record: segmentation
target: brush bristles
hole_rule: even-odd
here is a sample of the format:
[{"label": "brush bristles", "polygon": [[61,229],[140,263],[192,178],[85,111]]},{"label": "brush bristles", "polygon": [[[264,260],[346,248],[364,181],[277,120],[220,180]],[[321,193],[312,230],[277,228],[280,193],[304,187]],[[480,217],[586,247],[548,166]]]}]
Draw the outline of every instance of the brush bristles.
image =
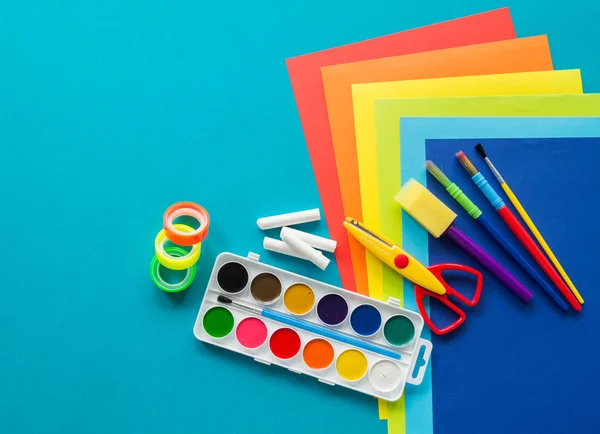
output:
[{"label": "brush bristles", "polygon": [[475,147],[475,149],[479,155],[485,159],[487,156],[485,151],[482,145],[483,144],[477,144]]},{"label": "brush bristles", "polygon": [[469,174],[472,176],[476,175],[478,172],[474,165],[473,165],[463,151],[459,151],[456,155],[457,158]]},{"label": "brush bristles", "polygon": [[428,172],[443,186],[447,188],[451,185],[451,181],[447,177],[431,160],[427,160],[425,165]]},{"label": "brush bristles", "polygon": [[229,298],[222,295],[219,295],[218,297],[218,301],[225,304],[231,304],[232,302],[233,301]]}]

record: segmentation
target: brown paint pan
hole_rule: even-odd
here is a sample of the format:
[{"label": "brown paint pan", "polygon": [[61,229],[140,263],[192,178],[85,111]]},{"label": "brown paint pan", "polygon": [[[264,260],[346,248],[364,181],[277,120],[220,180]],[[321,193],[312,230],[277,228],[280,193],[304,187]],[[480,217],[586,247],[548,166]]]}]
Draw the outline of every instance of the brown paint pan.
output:
[{"label": "brown paint pan", "polygon": [[275,303],[280,298],[282,291],[282,283],[278,277],[271,273],[264,272],[254,277],[250,286],[250,291],[253,298],[259,303],[267,305]]}]

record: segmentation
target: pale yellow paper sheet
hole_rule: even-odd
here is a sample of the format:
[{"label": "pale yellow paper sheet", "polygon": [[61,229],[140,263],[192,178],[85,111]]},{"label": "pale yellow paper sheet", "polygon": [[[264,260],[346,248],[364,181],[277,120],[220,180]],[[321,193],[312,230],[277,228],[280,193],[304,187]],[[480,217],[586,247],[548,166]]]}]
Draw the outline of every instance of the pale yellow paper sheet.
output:
[{"label": "pale yellow paper sheet", "polygon": [[[363,218],[364,224],[376,231],[381,231],[379,211],[379,192],[377,178],[377,153],[375,111],[375,103],[376,99],[399,98],[416,98],[470,96],[562,94],[582,94],[582,88],[580,70],[567,71],[550,71],[476,76],[360,84],[352,85],[356,140]],[[371,255],[367,253],[367,266],[369,281],[370,296],[381,300],[384,295],[381,278],[382,268],[381,262]],[[397,229],[393,234],[383,234],[395,241],[401,242],[401,230]],[[396,135],[399,144],[399,128]]]},{"label": "pale yellow paper sheet", "polygon": [[[363,218],[365,224],[377,231],[381,231],[379,215],[379,198],[377,186],[377,161],[375,109],[375,100],[381,98],[403,98],[451,96],[554,94],[573,94],[582,93],[581,75],[577,69],[569,71],[554,71],[476,76],[360,84],[352,85],[356,141],[360,181]],[[381,262],[367,252],[367,266],[370,294],[374,298],[382,299],[386,296],[393,295],[402,300],[402,282],[398,274],[395,283],[384,291],[382,280],[382,267]],[[401,433],[403,429],[401,425],[404,418],[404,400],[380,408],[381,418],[389,417],[389,434]],[[400,215],[397,215],[398,227],[389,236],[401,246],[401,236]],[[399,166],[399,145],[396,160]]]},{"label": "pale yellow paper sheet", "polygon": [[[399,151],[401,122],[401,117],[453,117],[499,117],[503,116],[518,117],[573,117],[600,116],[600,94],[590,94],[586,95],[545,95],[537,96],[440,98],[422,99],[389,99],[375,101],[378,171],[375,181],[371,186],[379,194],[379,216],[381,229],[384,234],[393,237],[401,233],[400,208],[394,204],[393,197],[401,188]],[[390,279],[385,278],[385,286],[389,285]]]}]

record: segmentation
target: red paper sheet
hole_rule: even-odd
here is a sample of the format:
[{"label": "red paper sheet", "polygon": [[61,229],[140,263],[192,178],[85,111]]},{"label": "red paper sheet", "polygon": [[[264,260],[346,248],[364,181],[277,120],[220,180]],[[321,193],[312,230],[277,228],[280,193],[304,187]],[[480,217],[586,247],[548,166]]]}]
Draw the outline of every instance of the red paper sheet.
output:
[{"label": "red paper sheet", "polygon": [[[335,254],[343,288],[355,291],[356,287],[349,247],[349,240],[342,223],[345,219],[342,203],[323,87],[320,68],[326,66],[449,48],[516,38],[514,27],[508,8],[496,10],[347,45],[288,59],[286,62],[315,176],[330,237],[338,242]],[[347,128],[355,128],[352,124]]]}]

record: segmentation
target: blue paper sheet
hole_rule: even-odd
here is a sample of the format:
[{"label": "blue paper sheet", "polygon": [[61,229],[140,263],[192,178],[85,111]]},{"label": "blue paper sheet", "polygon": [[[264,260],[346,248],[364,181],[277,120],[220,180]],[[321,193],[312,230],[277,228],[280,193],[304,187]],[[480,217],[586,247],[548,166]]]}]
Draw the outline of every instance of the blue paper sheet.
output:
[{"label": "blue paper sheet", "polygon": [[[593,333],[600,324],[600,315],[594,315],[594,306],[598,304],[593,273],[594,242],[600,234],[593,224],[581,223],[598,220],[600,208],[592,199],[597,196],[595,183],[586,181],[594,171],[600,150],[600,118],[402,118],[402,181],[412,177],[427,183],[430,189],[459,214],[458,225],[498,259],[535,293],[532,305],[526,306],[486,273],[484,291],[479,306],[467,312],[467,322],[455,334],[441,338],[434,335],[433,380],[434,425],[435,433],[536,433],[597,432],[593,409],[595,387],[600,385],[600,371],[593,361],[597,350],[588,344],[595,340]],[[562,314],[534,283],[466,214],[449,196],[438,183],[426,178],[423,166],[426,157],[434,160],[480,207],[504,234],[511,235],[453,155],[461,147],[493,185],[496,181],[481,158],[472,149],[480,140],[533,219],[586,300],[582,314]],[[438,240],[429,243],[430,264],[452,261],[480,268],[475,262],[451,243]],[[404,248],[419,255],[426,254],[428,242],[426,233],[407,215],[403,215]],[[435,320],[441,317],[440,308],[434,304],[431,311]],[[502,137],[522,137],[518,139],[502,139]]]}]

